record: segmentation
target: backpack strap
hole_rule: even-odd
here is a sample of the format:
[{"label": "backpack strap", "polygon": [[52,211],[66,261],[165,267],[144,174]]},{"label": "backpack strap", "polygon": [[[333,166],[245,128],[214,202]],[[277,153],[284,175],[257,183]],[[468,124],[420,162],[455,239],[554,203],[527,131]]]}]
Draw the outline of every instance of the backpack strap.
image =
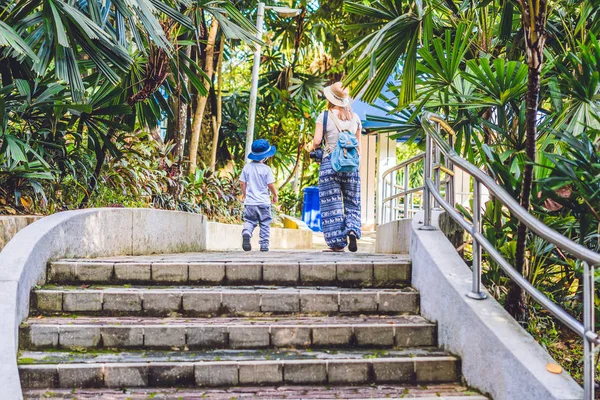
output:
[{"label": "backpack strap", "polygon": [[340,126],[339,121],[335,113],[332,113],[332,119],[337,128],[340,133],[343,131]]},{"label": "backpack strap", "polygon": [[326,111],[324,112],[323,125],[323,130],[321,143],[321,147],[325,147],[326,134],[327,130],[328,115],[328,111]]}]

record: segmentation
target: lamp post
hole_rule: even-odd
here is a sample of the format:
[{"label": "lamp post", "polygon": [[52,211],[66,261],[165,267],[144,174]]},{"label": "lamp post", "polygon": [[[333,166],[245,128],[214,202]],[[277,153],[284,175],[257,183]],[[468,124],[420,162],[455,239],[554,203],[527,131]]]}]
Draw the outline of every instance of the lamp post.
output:
[{"label": "lamp post", "polygon": [[[252,75],[250,95],[248,117],[248,121],[246,137],[245,156],[246,161],[248,161],[248,156],[251,151],[252,143],[254,139],[254,133],[256,113],[257,94],[258,90],[259,71],[261,58],[261,48],[260,44],[256,44],[253,61]],[[257,24],[256,22],[257,33],[256,37],[261,43],[263,34],[264,14],[265,10],[271,9],[284,18],[297,16],[301,13],[302,9],[294,9],[286,7],[266,6],[264,2],[258,2]]]}]

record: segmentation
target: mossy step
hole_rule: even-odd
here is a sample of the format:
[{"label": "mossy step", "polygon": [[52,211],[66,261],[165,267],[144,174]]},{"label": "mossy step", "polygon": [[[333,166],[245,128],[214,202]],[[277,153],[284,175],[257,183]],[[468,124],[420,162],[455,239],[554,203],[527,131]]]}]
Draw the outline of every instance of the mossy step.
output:
[{"label": "mossy step", "polygon": [[[356,384],[379,383],[405,383],[418,384],[456,382],[460,379],[460,363],[457,358],[432,349],[428,352],[422,349],[414,349],[413,353],[396,351],[382,353],[363,351],[340,352],[335,354],[324,352],[312,352],[297,350],[282,352],[269,351],[261,352],[254,351],[238,352],[215,351],[193,354],[184,359],[180,351],[169,357],[168,353],[145,353],[145,358],[140,359],[123,353],[95,355],[91,358],[84,354],[62,353],[24,353],[20,359],[35,359],[33,364],[19,366],[23,388],[82,387],[170,387],[301,384]],[[47,363],[39,364],[42,360]]]},{"label": "mossy step", "polygon": [[56,350],[52,349],[41,351],[20,351],[17,362],[22,365],[36,364],[99,363],[128,363],[151,362],[194,362],[217,361],[264,361],[289,359],[293,360],[342,359],[353,359],[357,360],[383,358],[409,358],[450,356],[447,352],[437,347],[417,347],[413,348],[389,349],[370,348],[354,349],[329,348],[325,349],[299,349],[293,348],[271,349],[226,349],[187,351],[175,350],[136,350],[120,351],[112,349],[108,350],[72,351]]},{"label": "mossy step", "polygon": [[269,259],[259,257],[243,258],[237,261],[226,261],[208,257],[181,257],[173,259],[165,259],[157,257],[102,259],[83,259],[54,261],[48,264],[47,279],[49,283],[76,283],[125,284],[144,283],[158,285],[181,284],[234,285],[246,284],[315,285],[332,285],[348,287],[400,287],[409,283],[411,276],[411,262],[405,258],[396,259],[389,257],[354,259],[345,259],[317,258],[315,262],[296,257]]},{"label": "mossy step", "polygon": [[236,387],[211,389],[207,388],[141,388],[111,389],[55,389],[51,390],[39,389],[28,389],[23,392],[25,399],[37,400],[42,399],[70,399],[87,400],[105,398],[121,400],[176,399],[199,399],[228,400],[241,398],[262,399],[361,399],[419,398],[421,400],[489,400],[481,395],[460,384],[399,385],[385,384],[383,385],[343,386],[327,386],[319,387],[314,385],[306,386],[271,387]]},{"label": "mossy step", "polygon": [[154,287],[128,287],[95,286],[86,288],[66,287],[51,287],[35,290],[32,297],[32,310],[41,314],[68,313],[105,315],[143,315],[166,316],[176,313],[188,316],[226,315],[295,314],[302,313],[351,314],[418,314],[419,294],[413,288],[391,289],[352,289],[336,287],[269,287],[261,286],[245,287],[174,287],[161,289]]},{"label": "mossy step", "polygon": [[202,349],[225,348],[239,349],[281,347],[293,346],[299,348],[332,346],[341,347],[405,347],[434,346],[436,342],[436,325],[419,316],[402,316],[383,318],[333,317],[315,317],[297,318],[293,317],[244,319],[240,318],[189,319],[179,318],[58,318],[30,319],[20,328],[20,346],[25,349],[61,348],[72,349],[117,348],[122,349],[170,349],[174,347],[185,349]]},{"label": "mossy step", "polygon": [[52,325],[99,324],[129,325],[133,324],[156,325],[179,324],[188,325],[237,325],[241,324],[260,325],[288,325],[292,324],[303,325],[309,324],[314,325],[375,324],[434,324],[419,315],[364,315],[360,316],[352,315],[331,316],[319,315],[283,315],[248,317],[191,317],[187,318],[159,317],[121,317],[99,316],[81,316],[75,314],[68,316],[32,317],[23,322],[22,326],[54,324]]}]

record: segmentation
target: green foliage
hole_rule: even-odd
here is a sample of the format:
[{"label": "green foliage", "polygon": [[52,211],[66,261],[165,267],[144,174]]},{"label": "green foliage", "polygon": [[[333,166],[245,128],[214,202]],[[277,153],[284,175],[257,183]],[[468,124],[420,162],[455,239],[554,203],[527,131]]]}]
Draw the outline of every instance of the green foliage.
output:
[{"label": "green foliage", "polygon": [[[352,2],[345,2],[345,10],[350,13],[362,15],[368,17],[372,21],[369,27],[374,28],[372,33],[360,38],[349,52],[361,49],[356,65],[345,81],[357,85],[352,93],[357,93],[366,87],[363,99],[370,102],[376,99],[396,66],[399,59],[403,57],[402,82],[399,99],[400,105],[406,105],[412,102],[416,96],[416,66],[418,43],[429,40],[433,22],[431,3],[414,2],[405,4],[398,0],[376,1],[369,5]],[[347,30],[364,29],[364,25],[348,25]]]},{"label": "green foliage", "polygon": [[[369,15],[372,23],[359,27],[365,31],[355,42],[350,55],[357,58],[346,81],[368,101],[382,100],[395,112],[372,120],[390,124],[380,132],[393,132],[415,141],[423,137],[419,117],[424,110],[442,115],[456,133],[453,142],[456,152],[481,168],[517,200],[531,203],[531,212],[553,229],[597,252],[600,203],[599,135],[600,43],[597,39],[600,25],[594,18],[600,10],[597,2],[574,3],[565,1],[554,2],[548,16],[548,33],[541,76],[542,81],[537,104],[536,126],[538,134],[535,160],[526,156],[526,123],[529,70],[521,19],[514,2],[496,1],[459,3],[435,0],[422,3],[410,3],[382,0],[378,1],[346,1],[346,10],[351,13]],[[527,266],[523,273],[538,289],[576,316],[581,317],[580,265],[576,259],[529,233],[526,243]],[[510,263],[516,264],[518,222],[496,199],[490,198],[483,216],[483,230],[486,237]],[[527,310],[529,320],[528,329],[555,354],[563,358],[563,365],[581,379],[579,361],[565,360],[573,353],[568,345],[560,351],[552,346],[568,335],[535,305],[530,303]],[[485,259],[484,283],[500,301],[505,301],[510,286],[508,278],[493,261]],[[520,198],[524,186],[524,170],[533,164],[535,180],[530,200]],[[470,218],[470,207],[458,205],[464,216]],[[386,83],[391,94],[385,97],[379,93]],[[407,160],[411,154],[402,154],[400,160]],[[466,245],[467,260],[471,248]]]},{"label": "green foliage", "polygon": [[[168,99],[177,96],[190,103],[193,92],[207,94],[204,71],[184,48],[195,45],[199,49],[205,23],[204,12],[216,19],[227,37],[254,44],[256,28],[227,0],[190,2],[181,0],[150,1],[101,1],[69,2],[62,0],[38,0],[25,2],[0,2],[0,46],[9,46],[0,56],[0,184],[0,212],[53,212],[85,205],[150,206],[155,196],[170,197],[173,208],[213,214],[223,213],[223,218],[237,218],[235,211],[228,213],[228,206],[236,202],[228,194],[210,194],[211,185],[234,184],[232,179],[209,180],[200,186],[194,177],[187,179],[174,172],[177,168],[172,145],[164,146],[146,132],[165,117],[172,118],[176,115]],[[177,87],[182,80],[190,81],[190,87]],[[206,198],[212,203],[208,208]]]},{"label": "green foliage", "polygon": [[300,217],[301,215],[303,200],[303,196],[299,193],[291,189],[286,187],[279,194],[279,203],[281,212],[284,214],[297,217]]},{"label": "green foliage", "polygon": [[[182,196],[182,204],[193,205],[196,211],[205,215],[209,218],[222,222],[231,223],[241,222],[243,211],[242,204],[238,201],[241,196],[241,187],[237,178],[240,174],[236,171],[229,173],[217,174],[206,168],[204,169],[197,169],[195,175],[188,177],[185,181]],[[178,207],[182,208],[185,206],[181,205]]]},{"label": "green foliage", "polygon": [[[396,155],[397,159],[404,161],[416,156],[424,151],[420,144],[410,143],[397,144]],[[423,175],[424,169],[422,163],[417,163],[409,168],[409,188],[414,188],[422,185],[423,181]],[[404,188],[404,171],[399,171],[396,175],[396,184]]]},{"label": "green foliage", "polygon": [[[557,135],[562,141],[565,146],[565,153],[547,153],[546,157],[551,163],[551,172],[550,176],[540,181],[546,196],[554,202],[570,212],[579,222],[578,238],[581,243],[589,247],[599,249],[598,242],[597,228],[600,223],[600,154],[596,140],[592,140],[586,133],[576,137],[569,133],[564,132]],[[598,131],[590,130],[590,135],[597,137]]]},{"label": "green foliage", "polygon": [[[193,176],[187,176],[180,180],[174,179],[172,168],[174,164],[168,146],[162,146],[146,138],[147,134],[143,133],[126,138],[123,144],[121,157],[112,159],[106,164],[101,175],[102,184],[98,192],[90,198],[91,206],[146,207],[184,211],[205,214],[209,219],[224,222],[237,222],[241,220],[242,211],[239,199],[241,191],[236,172],[218,174],[205,167],[197,170]],[[170,193],[169,188],[179,184],[180,188],[178,195]]]}]

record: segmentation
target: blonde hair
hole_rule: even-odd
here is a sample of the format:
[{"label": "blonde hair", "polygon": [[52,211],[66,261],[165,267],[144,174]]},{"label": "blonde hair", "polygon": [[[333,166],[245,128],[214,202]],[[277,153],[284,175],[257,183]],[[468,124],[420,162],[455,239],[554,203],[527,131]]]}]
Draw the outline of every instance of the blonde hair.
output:
[{"label": "blonde hair", "polygon": [[338,116],[339,119],[343,121],[349,121],[353,119],[353,112],[350,106],[342,107],[336,105],[330,102],[328,102],[328,110],[330,111],[334,109],[336,109],[339,111]]}]

